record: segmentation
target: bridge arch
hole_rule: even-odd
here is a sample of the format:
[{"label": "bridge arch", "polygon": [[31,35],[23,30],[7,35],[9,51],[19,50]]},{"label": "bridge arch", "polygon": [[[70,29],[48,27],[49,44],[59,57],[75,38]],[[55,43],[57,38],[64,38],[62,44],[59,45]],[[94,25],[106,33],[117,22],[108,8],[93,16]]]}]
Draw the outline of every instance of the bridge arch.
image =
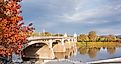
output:
[{"label": "bridge arch", "polygon": [[43,44],[48,46],[50,45],[46,42],[36,41],[32,41],[23,45],[23,49],[21,50],[23,50],[30,46],[34,45],[38,46],[37,45]]},{"label": "bridge arch", "polygon": [[64,43],[68,42],[68,39],[66,39],[65,38]]},{"label": "bridge arch", "polygon": [[[24,47],[23,52],[25,56],[25,58],[35,58],[48,59],[53,59],[54,58],[54,54],[52,49],[50,49],[49,45],[47,43],[43,42],[37,42],[35,43],[29,44],[25,49]],[[43,54],[44,53],[46,54]],[[47,54],[48,53],[50,54]]]},{"label": "bridge arch", "polygon": [[59,39],[56,39],[52,41],[52,47],[53,47],[58,44],[63,42]]}]

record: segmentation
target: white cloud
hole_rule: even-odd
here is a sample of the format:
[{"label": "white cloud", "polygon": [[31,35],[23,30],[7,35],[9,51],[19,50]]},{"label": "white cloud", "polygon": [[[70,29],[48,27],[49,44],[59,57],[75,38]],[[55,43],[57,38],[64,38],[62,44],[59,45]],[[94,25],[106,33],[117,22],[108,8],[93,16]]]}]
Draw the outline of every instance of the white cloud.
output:
[{"label": "white cloud", "polygon": [[81,22],[88,19],[89,18],[93,17],[97,15],[97,14],[98,13],[93,10],[88,10],[86,11],[76,11],[72,13],[65,13],[61,16],[60,17],[61,19],[66,21],[69,22]]},{"label": "white cloud", "polygon": [[[108,17],[116,14],[121,12],[121,11],[118,10],[120,10],[120,6],[118,5],[119,6],[115,6],[111,5],[113,6],[107,5],[102,5],[102,6],[98,8],[99,7],[95,8],[90,9],[92,8],[90,8],[86,10],[80,10],[84,8],[76,7],[74,12],[70,13],[66,12],[67,13],[63,13],[63,15],[59,16],[60,19],[65,22],[75,22],[73,23],[77,22],[82,23],[87,23],[94,24],[95,22],[95,24],[100,22],[97,21],[102,21],[99,23],[103,22],[101,23],[111,22],[108,20],[104,20],[105,17]],[[115,7],[118,7],[116,10]]]}]

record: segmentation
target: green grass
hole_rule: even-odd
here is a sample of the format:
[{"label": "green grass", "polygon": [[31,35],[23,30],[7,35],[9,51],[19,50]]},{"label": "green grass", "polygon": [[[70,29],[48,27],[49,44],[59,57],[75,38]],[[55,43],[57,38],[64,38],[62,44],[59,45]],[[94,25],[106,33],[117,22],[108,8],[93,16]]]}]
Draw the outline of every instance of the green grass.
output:
[{"label": "green grass", "polygon": [[95,48],[99,48],[103,47],[110,48],[119,47],[121,43],[115,42],[78,42],[76,43],[78,48],[82,47]]}]

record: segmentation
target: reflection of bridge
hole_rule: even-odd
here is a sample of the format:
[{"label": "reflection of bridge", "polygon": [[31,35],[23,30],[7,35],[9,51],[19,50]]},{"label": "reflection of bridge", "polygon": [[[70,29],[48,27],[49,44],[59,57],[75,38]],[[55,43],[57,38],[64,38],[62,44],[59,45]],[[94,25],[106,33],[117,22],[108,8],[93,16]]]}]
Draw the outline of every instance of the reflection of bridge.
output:
[{"label": "reflection of bridge", "polygon": [[25,57],[30,58],[34,58],[49,59],[54,59],[55,57],[54,51],[55,52],[66,52],[66,50],[70,49],[74,49],[76,46],[76,44],[75,44],[77,41],[76,37],[71,37],[57,36],[46,36],[42,37],[29,37],[28,39],[28,43],[23,45],[23,52],[25,53]]}]

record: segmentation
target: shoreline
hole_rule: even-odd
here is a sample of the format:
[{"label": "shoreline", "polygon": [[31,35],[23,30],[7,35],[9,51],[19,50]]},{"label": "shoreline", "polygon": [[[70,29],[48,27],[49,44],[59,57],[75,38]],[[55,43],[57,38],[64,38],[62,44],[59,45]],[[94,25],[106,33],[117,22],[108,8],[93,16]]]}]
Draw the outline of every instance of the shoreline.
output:
[{"label": "shoreline", "polygon": [[67,59],[58,59],[54,60],[44,60],[44,64],[51,62],[64,62],[62,61],[66,62],[70,62],[74,64],[85,64],[85,63],[77,61],[75,61]]},{"label": "shoreline", "polygon": [[44,60],[44,63],[42,64],[46,64],[50,62],[69,62],[73,64],[86,64],[99,63],[118,63],[116,62],[121,63],[121,58],[113,58],[111,59],[100,60],[96,61],[84,62],[75,61],[67,59],[63,59],[53,60]]},{"label": "shoreline", "polygon": [[95,63],[111,63],[120,62],[121,64],[121,57],[119,58],[115,58],[102,60],[95,61],[87,62],[88,64]]}]

